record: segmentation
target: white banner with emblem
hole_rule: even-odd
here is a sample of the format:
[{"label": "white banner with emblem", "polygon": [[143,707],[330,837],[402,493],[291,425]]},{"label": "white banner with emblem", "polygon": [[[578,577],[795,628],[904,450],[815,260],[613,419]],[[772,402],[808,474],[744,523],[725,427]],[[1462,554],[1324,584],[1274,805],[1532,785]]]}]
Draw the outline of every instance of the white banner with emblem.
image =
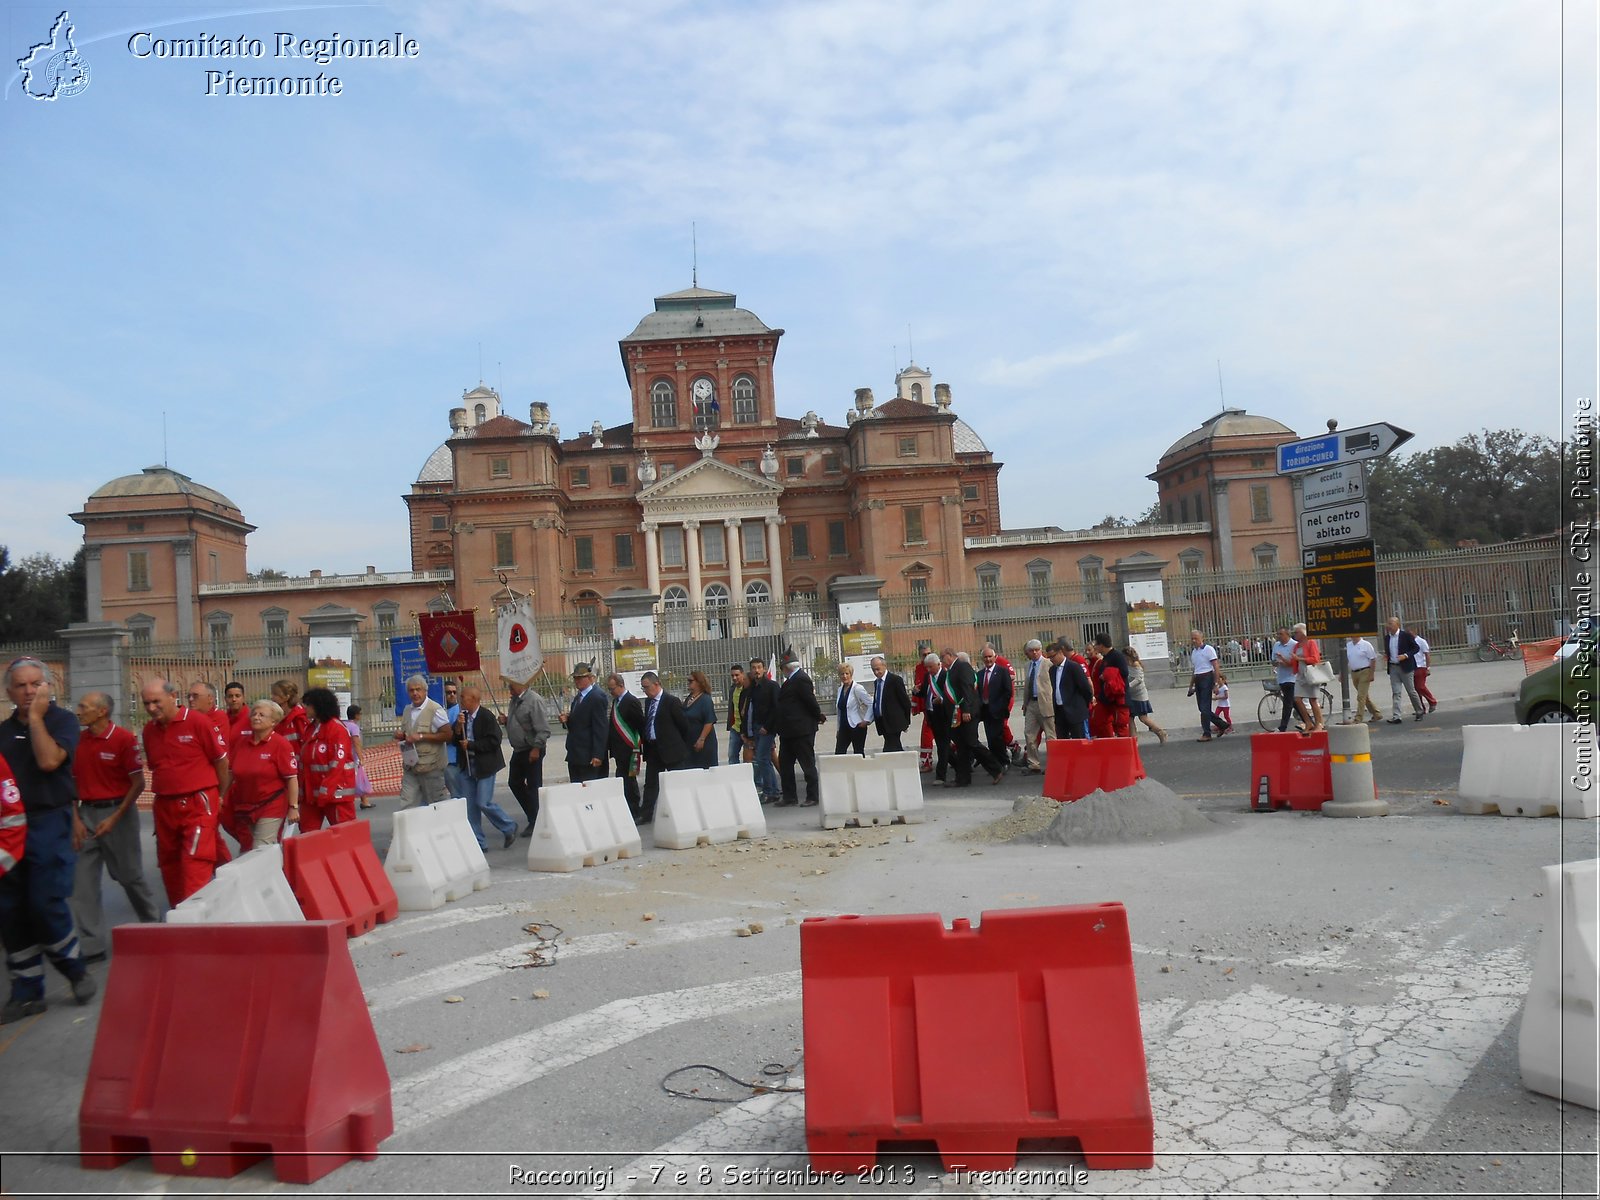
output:
[{"label": "white banner with emblem", "polygon": [[542,650],[530,601],[525,597],[498,606],[498,658],[499,672],[502,679],[526,686],[542,669]]}]

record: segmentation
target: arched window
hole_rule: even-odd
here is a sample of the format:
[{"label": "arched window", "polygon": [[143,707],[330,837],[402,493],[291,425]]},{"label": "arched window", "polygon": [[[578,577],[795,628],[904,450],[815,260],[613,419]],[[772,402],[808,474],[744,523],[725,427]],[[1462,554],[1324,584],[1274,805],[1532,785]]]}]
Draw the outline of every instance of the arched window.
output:
[{"label": "arched window", "polygon": [[691,617],[689,611],[689,593],[681,586],[674,585],[663,589],[661,603],[663,611],[662,630],[664,639],[673,642],[688,641],[691,635]]},{"label": "arched window", "polygon": [[720,403],[717,393],[715,381],[707,376],[699,376],[691,383],[691,399],[693,415],[693,428],[698,429],[710,429],[720,427]]},{"label": "arched window", "polygon": [[487,414],[486,406],[481,402],[475,406],[474,412],[475,416],[475,424],[481,424],[485,422]]},{"label": "arched window", "polygon": [[772,628],[771,599],[771,589],[765,581],[756,580],[745,585],[744,599],[747,607],[749,632],[753,635],[769,633]]},{"label": "arched window", "polygon": [[730,604],[730,594],[728,588],[720,583],[712,583],[705,588],[704,597],[707,634],[714,638],[726,638],[732,635],[728,617],[728,611]]},{"label": "arched window", "polygon": [[688,609],[688,593],[684,588],[674,585],[665,589],[662,594],[662,605],[664,609],[669,610]]},{"label": "arched window", "polygon": [[672,383],[664,379],[656,381],[651,388],[651,422],[654,427],[663,428],[670,428],[678,425],[675,393]]},{"label": "arched window", "polygon": [[923,392],[921,383],[913,383],[911,386],[911,398],[916,402],[923,403]]},{"label": "arched window", "polygon": [[752,424],[757,422],[758,416],[757,409],[756,388],[753,379],[746,375],[740,375],[733,381],[732,392],[734,411],[734,420],[736,424]]}]

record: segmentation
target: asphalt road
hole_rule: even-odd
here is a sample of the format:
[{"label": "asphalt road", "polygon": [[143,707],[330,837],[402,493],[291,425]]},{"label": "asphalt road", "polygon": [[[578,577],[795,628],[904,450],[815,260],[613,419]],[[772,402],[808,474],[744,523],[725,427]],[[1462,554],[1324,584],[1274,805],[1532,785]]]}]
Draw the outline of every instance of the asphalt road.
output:
[{"label": "asphalt road", "polygon": [[[1036,776],[958,792],[928,788],[925,824],[827,835],[812,810],[770,810],[772,835],[760,843],[666,852],[561,876],[526,872],[514,851],[492,851],[493,887],[433,913],[411,914],[349,944],[393,1081],[396,1130],[377,1162],[345,1164],[312,1194],[742,1195],[836,1194],[1594,1195],[1597,1115],[1524,1090],[1516,1068],[1516,1030],[1543,913],[1536,868],[1595,854],[1595,823],[1463,816],[1445,806],[1458,780],[1462,724],[1506,720],[1503,700],[1453,703],[1427,721],[1374,729],[1374,768],[1393,815],[1359,822],[1297,813],[1249,814],[1246,728],[1205,746],[1176,735],[1165,747],[1143,744],[1148,771],[1215,819],[1214,832],[1175,841],[1077,848],[961,839],[1039,788]],[[797,922],[807,914],[932,912],[976,918],[985,910],[1109,900],[1127,905],[1156,1128],[1157,1167],[1147,1172],[1098,1172],[1071,1186],[1072,1155],[1034,1154],[1022,1161],[1040,1176],[981,1181],[947,1175],[926,1158],[889,1154],[894,1181],[821,1187],[761,1173],[805,1170],[802,1091],[753,1091],[702,1069],[675,1078],[715,1102],[671,1096],[662,1086],[674,1069],[703,1063],[772,1086],[763,1064],[788,1065],[788,1087],[804,1088]],[[155,1175],[145,1160],[102,1174],[76,1167],[76,1111],[100,1009],[67,1004],[0,1031],[3,1180],[8,1194],[129,1195],[308,1191],[276,1184],[264,1163],[223,1182]],[[530,1185],[528,1172],[566,1170],[572,1182]],[[552,965],[528,967],[540,925]],[[195,1069],[215,1069],[196,1030]],[[380,849],[388,840],[386,808],[372,824]]]}]

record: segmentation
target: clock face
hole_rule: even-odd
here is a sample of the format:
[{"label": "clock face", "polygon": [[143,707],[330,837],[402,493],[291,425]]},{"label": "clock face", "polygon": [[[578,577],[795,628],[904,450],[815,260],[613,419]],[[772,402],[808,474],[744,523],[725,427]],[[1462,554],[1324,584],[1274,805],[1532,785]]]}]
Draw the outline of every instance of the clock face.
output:
[{"label": "clock face", "polygon": [[693,393],[696,398],[703,401],[709,399],[712,393],[712,383],[708,380],[703,378],[696,381],[693,386]]}]

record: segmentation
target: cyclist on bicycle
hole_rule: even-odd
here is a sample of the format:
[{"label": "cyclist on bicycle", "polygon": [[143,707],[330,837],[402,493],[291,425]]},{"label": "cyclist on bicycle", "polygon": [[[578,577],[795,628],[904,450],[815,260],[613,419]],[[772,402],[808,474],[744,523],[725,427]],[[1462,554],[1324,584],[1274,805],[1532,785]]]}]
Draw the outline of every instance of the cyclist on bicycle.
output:
[{"label": "cyclist on bicycle", "polygon": [[1276,633],[1276,641],[1272,650],[1272,660],[1275,670],[1275,676],[1281,697],[1281,715],[1278,732],[1287,732],[1291,716],[1296,711],[1294,689],[1297,671],[1297,664],[1295,659],[1296,645],[1288,628],[1279,628]]}]

